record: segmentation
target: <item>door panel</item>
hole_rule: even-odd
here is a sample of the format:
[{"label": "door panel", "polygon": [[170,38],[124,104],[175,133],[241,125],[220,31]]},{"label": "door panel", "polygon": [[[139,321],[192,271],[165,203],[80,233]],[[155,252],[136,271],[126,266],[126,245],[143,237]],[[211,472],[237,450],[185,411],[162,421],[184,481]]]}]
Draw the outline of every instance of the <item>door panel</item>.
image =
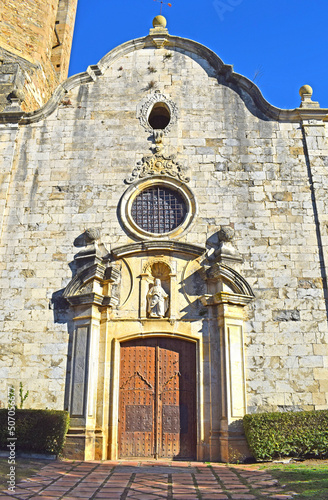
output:
[{"label": "door panel", "polygon": [[121,343],[120,399],[119,406],[119,457],[165,457],[194,458],[196,446],[196,365],[195,344],[177,339],[159,338],[151,338]]},{"label": "door panel", "polygon": [[135,457],[139,456],[148,457],[152,457],[154,448],[154,408],[155,386],[155,374],[154,370],[155,362],[155,354],[156,348],[152,339],[144,341],[143,345],[135,345],[130,342],[125,344],[121,351],[120,403],[119,428],[119,441],[120,445],[119,452],[121,457]]}]

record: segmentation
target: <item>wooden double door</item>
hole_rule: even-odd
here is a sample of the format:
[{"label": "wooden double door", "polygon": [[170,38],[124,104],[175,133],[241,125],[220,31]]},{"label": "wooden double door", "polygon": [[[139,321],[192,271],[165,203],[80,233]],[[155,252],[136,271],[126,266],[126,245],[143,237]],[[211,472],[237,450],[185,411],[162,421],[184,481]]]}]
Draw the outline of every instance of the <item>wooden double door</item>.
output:
[{"label": "wooden double door", "polygon": [[196,352],[194,343],[182,340],[162,337],[126,341],[121,344],[119,411],[119,458],[130,457],[181,458],[196,458]]}]

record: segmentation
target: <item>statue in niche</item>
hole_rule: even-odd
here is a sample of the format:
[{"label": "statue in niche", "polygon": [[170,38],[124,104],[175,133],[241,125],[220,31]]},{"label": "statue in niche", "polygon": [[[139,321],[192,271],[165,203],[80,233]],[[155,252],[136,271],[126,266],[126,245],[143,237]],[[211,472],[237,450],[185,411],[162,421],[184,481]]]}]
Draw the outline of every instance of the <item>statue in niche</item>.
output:
[{"label": "statue in niche", "polygon": [[168,309],[168,301],[169,297],[161,285],[161,279],[155,279],[154,284],[150,289],[147,295],[147,310],[149,317],[156,318],[160,318],[164,317]]}]

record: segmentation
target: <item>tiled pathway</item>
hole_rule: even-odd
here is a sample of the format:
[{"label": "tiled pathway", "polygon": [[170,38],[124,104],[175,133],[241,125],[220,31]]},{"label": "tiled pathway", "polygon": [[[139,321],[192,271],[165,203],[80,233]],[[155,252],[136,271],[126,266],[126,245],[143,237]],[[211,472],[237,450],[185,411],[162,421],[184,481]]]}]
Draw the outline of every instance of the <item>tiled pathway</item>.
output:
[{"label": "tiled pathway", "polygon": [[110,500],[118,499],[145,500],[245,500],[268,499],[272,500],[293,499],[295,494],[286,492],[269,474],[250,466],[231,466],[213,463],[209,464],[196,462],[108,462],[77,462],[67,461],[51,463],[42,468],[36,475],[17,484],[15,494],[10,494],[6,491],[0,492],[0,500],[4,500],[10,498],[18,500],[26,500],[30,499],[47,500],[105,499]]}]

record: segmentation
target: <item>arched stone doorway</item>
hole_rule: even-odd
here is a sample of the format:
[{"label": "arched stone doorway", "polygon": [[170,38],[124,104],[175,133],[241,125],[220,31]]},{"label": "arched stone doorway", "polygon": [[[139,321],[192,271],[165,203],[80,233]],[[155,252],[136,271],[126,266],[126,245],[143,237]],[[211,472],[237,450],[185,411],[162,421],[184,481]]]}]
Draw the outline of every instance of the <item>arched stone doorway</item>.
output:
[{"label": "arched stone doorway", "polygon": [[[62,294],[71,305],[70,341],[72,358],[68,368],[67,405],[71,415],[71,424],[67,438],[68,457],[88,460],[138,456],[142,457],[193,458],[200,460],[229,460],[229,449],[244,453],[245,443],[241,423],[246,407],[245,374],[243,328],[245,307],[254,297],[252,290],[238,270],[239,260],[225,234],[223,242],[213,255],[194,245],[169,241],[145,241],[113,249],[111,254],[101,255],[99,245],[95,240],[76,256],[77,272]],[[151,314],[149,310],[151,291],[160,280],[166,306],[161,314]],[[182,381],[190,379],[193,389],[185,399]],[[123,351],[132,348],[129,367],[124,365]],[[192,407],[186,407],[185,400],[193,400]],[[193,368],[190,373],[183,371],[191,364]],[[173,364],[161,360],[162,355]],[[126,401],[122,403],[124,389]],[[188,354],[188,345],[193,352]]]},{"label": "arched stone doorway", "polygon": [[196,343],[167,337],[152,337],[128,341],[121,344],[120,367],[119,414],[118,441],[118,452],[120,458],[142,457],[195,459],[196,453]]}]

